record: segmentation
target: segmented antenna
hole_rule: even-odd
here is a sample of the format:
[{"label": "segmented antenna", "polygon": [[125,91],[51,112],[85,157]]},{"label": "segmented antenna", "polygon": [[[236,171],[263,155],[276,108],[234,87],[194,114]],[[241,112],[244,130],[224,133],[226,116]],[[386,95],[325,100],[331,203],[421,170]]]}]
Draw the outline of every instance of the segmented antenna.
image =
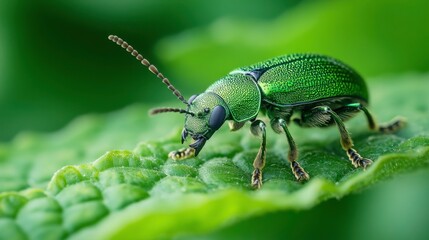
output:
[{"label": "segmented antenna", "polygon": [[171,112],[175,112],[189,114],[193,116],[195,115],[195,114],[186,110],[178,108],[164,107],[166,108],[160,108],[152,109],[150,112],[151,115],[159,114],[160,113]]},{"label": "segmented antenna", "polygon": [[187,105],[189,105],[188,103],[182,95],[170,82],[167,78],[163,76],[163,74],[159,72],[157,68],[146,59],[140,54],[130,45],[122,39],[115,35],[109,35],[108,38],[110,40],[123,48],[127,51],[138,60],[145,66],[163,82],[163,83],[167,85],[168,89],[172,91],[175,96],[181,101]]}]

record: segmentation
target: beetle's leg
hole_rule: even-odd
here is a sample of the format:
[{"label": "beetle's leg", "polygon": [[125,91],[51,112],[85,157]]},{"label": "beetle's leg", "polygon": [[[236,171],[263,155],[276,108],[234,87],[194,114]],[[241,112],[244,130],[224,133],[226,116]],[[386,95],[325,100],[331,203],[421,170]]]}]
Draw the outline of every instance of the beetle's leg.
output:
[{"label": "beetle's leg", "polygon": [[338,109],[335,109],[335,111],[340,117],[343,121],[346,120],[352,116],[356,113],[360,111],[364,112],[365,115],[368,121],[369,128],[372,130],[378,131],[382,133],[391,133],[396,131],[400,129],[405,126],[406,121],[405,119],[401,117],[397,117],[387,124],[378,125],[374,119],[372,115],[367,108],[366,108],[360,103],[352,103]]},{"label": "beetle's leg", "polygon": [[289,146],[288,159],[290,163],[291,168],[294,175],[297,180],[300,181],[308,180],[310,177],[297,161],[298,153],[296,145],[287,127],[287,124],[285,120],[281,118],[278,118],[276,119],[271,120],[271,125],[273,129],[276,133],[281,133],[283,129],[283,131],[286,135]]},{"label": "beetle's leg", "polygon": [[256,136],[261,136],[261,142],[259,150],[257,155],[253,163],[254,169],[253,174],[252,172],[251,184],[253,188],[260,188],[262,185],[262,169],[264,168],[266,156],[266,126],[264,122],[260,120],[256,120],[252,122],[251,127],[250,129],[252,134]]},{"label": "beetle's leg", "polygon": [[184,148],[174,151],[170,152],[168,155],[168,157],[174,160],[183,160],[194,157],[195,155],[195,149],[193,148],[187,147],[189,148]]},{"label": "beetle's leg", "polygon": [[359,110],[363,111],[368,121],[369,127],[370,129],[378,131],[384,133],[391,133],[396,131],[404,127],[406,122],[404,118],[400,117],[394,118],[391,122],[387,124],[377,125],[372,115],[368,110],[368,109],[363,106],[359,104]]},{"label": "beetle's leg", "polygon": [[233,121],[228,121],[228,123],[230,131],[236,131],[240,129],[244,126],[245,122],[236,122],[232,120]]},{"label": "beetle's leg", "polygon": [[363,167],[364,169],[372,163],[373,162],[369,159],[361,157],[358,152],[354,149],[353,148],[353,142],[343,122],[336,112],[332,111],[332,109],[326,106],[318,106],[320,107],[315,107],[314,110],[317,110],[324,114],[329,114],[335,122],[337,125],[340,133],[341,139],[341,143],[342,147],[346,152],[353,165],[356,167]]}]

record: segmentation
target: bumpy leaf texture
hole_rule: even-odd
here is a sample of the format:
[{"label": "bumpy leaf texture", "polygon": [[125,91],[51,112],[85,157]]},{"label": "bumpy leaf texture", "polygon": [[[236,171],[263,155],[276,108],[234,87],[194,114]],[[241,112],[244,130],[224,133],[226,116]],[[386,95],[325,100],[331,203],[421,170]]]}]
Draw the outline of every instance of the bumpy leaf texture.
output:
[{"label": "bumpy leaf texture", "polygon": [[[429,162],[429,121],[427,117],[429,105],[426,94],[429,75],[409,75],[394,79],[380,79],[370,82],[372,111],[379,120],[386,121],[398,114],[408,118],[408,126],[394,135],[388,135],[370,132],[363,114],[346,124],[353,135],[355,146],[363,156],[373,159],[375,163],[365,171],[352,167],[340,145],[337,129],[302,129],[291,126],[291,132],[299,145],[299,161],[312,177],[308,183],[297,183],[291,173],[286,157],[288,147],[284,136],[268,131],[268,144],[267,164],[264,170],[264,184],[262,190],[254,191],[249,187],[253,161],[260,141],[245,130],[231,133],[225,126],[215,134],[198,157],[178,162],[168,159],[167,155],[169,151],[180,148],[181,115],[147,117],[147,106],[135,106],[105,116],[86,116],[78,119],[61,131],[51,134],[24,134],[16,138],[14,142],[0,147],[0,233],[0,239],[133,239],[168,238],[190,234],[201,234],[256,215],[279,210],[292,210],[308,209],[327,199],[338,198],[363,189],[381,180],[392,177],[400,173],[426,167]],[[107,150],[112,149],[132,149],[134,144],[143,139],[133,150]]]}]

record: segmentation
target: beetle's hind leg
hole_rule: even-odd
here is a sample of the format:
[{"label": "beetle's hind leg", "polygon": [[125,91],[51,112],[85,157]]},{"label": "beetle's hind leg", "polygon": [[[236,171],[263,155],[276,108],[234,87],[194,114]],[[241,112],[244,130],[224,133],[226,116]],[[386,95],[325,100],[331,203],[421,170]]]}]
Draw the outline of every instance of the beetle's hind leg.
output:
[{"label": "beetle's hind leg", "polygon": [[296,145],[287,127],[286,121],[284,119],[280,118],[275,118],[271,120],[271,125],[273,129],[276,133],[280,133],[283,131],[286,135],[288,142],[289,146],[288,159],[289,160],[292,171],[294,174],[295,178],[299,181],[304,181],[309,179],[310,177],[297,161],[298,153]]},{"label": "beetle's hind leg", "polygon": [[390,122],[390,123],[378,125],[374,119],[372,115],[366,107],[359,103],[352,103],[338,109],[335,109],[335,112],[340,116],[342,120],[346,120],[348,115],[352,115],[360,111],[364,112],[365,115],[367,119],[369,128],[376,131],[383,133],[392,133],[404,127],[406,123],[406,120],[402,117],[397,117]]},{"label": "beetle's hind leg", "polygon": [[260,120],[256,120],[252,122],[250,130],[253,135],[262,137],[261,138],[261,142],[259,150],[257,155],[253,163],[254,169],[253,174],[252,172],[251,184],[253,188],[259,189],[262,185],[262,169],[263,169],[265,165],[266,155],[266,126],[264,122]]},{"label": "beetle's hind leg", "polygon": [[368,109],[363,106],[359,103],[358,108],[359,110],[363,111],[368,121],[369,129],[378,131],[382,133],[390,133],[395,132],[404,127],[406,123],[405,119],[401,117],[397,117],[390,122],[390,123],[379,125],[377,125],[372,115],[368,110]]},{"label": "beetle's hind leg", "polygon": [[355,167],[361,167],[365,169],[370,165],[372,164],[372,161],[369,159],[361,157],[361,155],[354,149],[353,148],[353,142],[340,116],[329,107],[327,106],[319,106],[312,109],[318,111],[322,114],[326,114],[330,116],[336,124],[339,130],[341,138],[341,143],[342,147],[346,152],[350,160]]}]

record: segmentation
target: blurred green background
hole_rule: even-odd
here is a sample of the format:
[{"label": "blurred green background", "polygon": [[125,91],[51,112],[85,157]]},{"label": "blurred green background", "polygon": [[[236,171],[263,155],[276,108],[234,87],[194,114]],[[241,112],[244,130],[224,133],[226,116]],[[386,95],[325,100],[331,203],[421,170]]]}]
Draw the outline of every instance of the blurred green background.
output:
[{"label": "blurred green background", "polygon": [[[294,0],[248,1],[148,0],[144,1],[132,0],[118,1],[104,0],[46,1],[5,0],[0,2],[0,140],[6,142],[22,131],[53,131],[61,128],[78,115],[97,112],[110,112],[140,101],[157,107],[176,98],[149,72],[107,39],[108,34],[116,34],[124,38],[160,69],[186,97],[202,91],[211,83],[232,69],[283,54],[295,52],[318,52],[339,58],[357,69],[369,82],[380,76],[398,75],[429,71],[429,27],[429,2],[422,0],[407,1],[399,0],[384,0],[316,1]],[[327,236],[352,239],[387,237],[391,239],[402,239],[406,237],[429,238],[429,234],[421,224],[427,222],[429,209],[422,200],[428,200],[429,193],[425,184],[429,176],[427,171],[410,175],[374,188],[361,195],[348,197],[339,202],[330,201],[308,212],[272,214],[237,224],[212,234],[213,238],[229,236],[263,236],[266,227],[273,237],[299,236],[303,234],[307,237]]]}]

